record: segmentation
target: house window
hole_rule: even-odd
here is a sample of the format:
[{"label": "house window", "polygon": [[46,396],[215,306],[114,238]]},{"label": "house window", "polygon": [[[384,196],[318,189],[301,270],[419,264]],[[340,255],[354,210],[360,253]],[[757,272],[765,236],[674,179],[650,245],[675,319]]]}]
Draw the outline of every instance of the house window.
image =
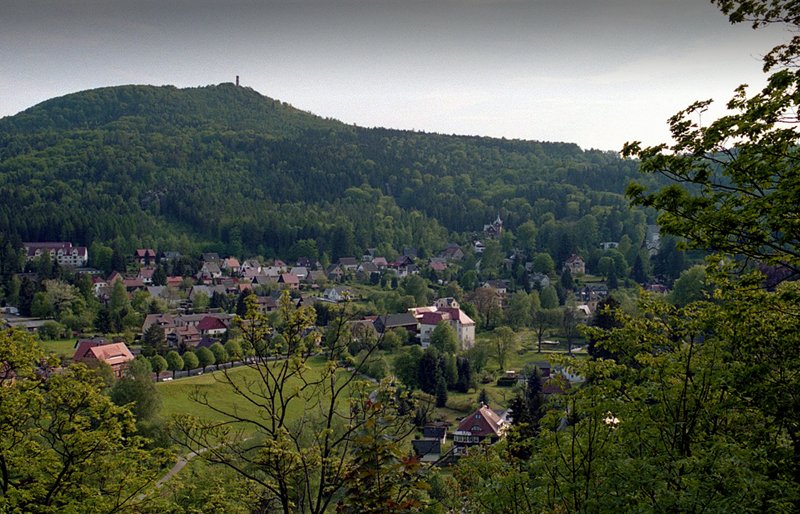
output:
[{"label": "house window", "polygon": [[472,432],[479,432],[481,429],[482,428],[478,425],[474,425],[471,429]]}]

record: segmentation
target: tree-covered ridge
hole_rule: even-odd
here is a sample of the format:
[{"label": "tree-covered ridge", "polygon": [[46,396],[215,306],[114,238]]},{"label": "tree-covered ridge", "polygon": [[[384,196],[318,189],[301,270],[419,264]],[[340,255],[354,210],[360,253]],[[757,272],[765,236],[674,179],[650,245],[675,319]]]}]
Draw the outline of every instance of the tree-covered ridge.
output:
[{"label": "tree-covered ridge", "polygon": [[299,110],[285,103],[263,96],[249,88],[237,87],[229,82],[217,85],[182,89],[171,86],[156,86],[134,85],[98,88],[47,100],[14,116],[0,120],[0,132],[36,132],[106,129],[138,130],[144,132],[160,131],[165,129],[232,130],[253,130],[279,137],[309,128],[329,129],[343,126],[340,122],[324,119]]},{"label": "tree-covered ridge", "polygon": [[632,219],[622,194],[637,166],[608,152],[582,151],[577,145],[441,135],[349,126],[305,113],[243,87],[223,85],[181,90],[173,87],[129,86],[98,89],[51,100],[0,122],[0,194],[9,200],[0,205],[0,230],[28,240],[69,240],[88,245],[97,241],[175,248],[181,233],[194,246],[221,240],[230,253],[281,254],[298,239],[315,238],[323,251],[344,256],[383,242],[398,250],[408,244],[433,253],[452,238],[464,240],[500,213],[511,231],[530,219],[538,226],[557,222],[559,231],[573,234],[575,223],[598,227],[588,238],[571,235],[570,250],[591,248],[602,240],[617,240],[626,232],[635,244],[641,243],[643,216]]}]

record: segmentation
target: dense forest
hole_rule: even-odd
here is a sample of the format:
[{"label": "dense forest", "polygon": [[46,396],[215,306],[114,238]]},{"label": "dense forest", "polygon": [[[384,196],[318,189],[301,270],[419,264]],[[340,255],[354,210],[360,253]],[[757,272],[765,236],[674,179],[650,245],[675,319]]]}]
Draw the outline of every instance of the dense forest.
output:
[{"label": "dense forest", "polygon": [[617,241],[626,233],[636,247],[641,244],[647,220],[644,211],[631,210],[622,193],[637,171],[637,163],[610,152],[584,151],[574,144],[453,136],[351,126],[309,114],[247,88],[224,84],[197,88],[130,86],[103,88],[52,99],[0,122],[0,233],[30,241],[63,240],[86,246],[101,242],[125,253],[142,246],[187,252],[206,249],[237,255],[283,256],[297,240],[312,239],[331,260],[382,245],[385,255],[411,245],[424,255],[439,251],[449,242],[466,242],[499,214],[512,235],[522,223],[532,222],[538,230],[535,246],[552,254],[596,248],[600,241]]}]

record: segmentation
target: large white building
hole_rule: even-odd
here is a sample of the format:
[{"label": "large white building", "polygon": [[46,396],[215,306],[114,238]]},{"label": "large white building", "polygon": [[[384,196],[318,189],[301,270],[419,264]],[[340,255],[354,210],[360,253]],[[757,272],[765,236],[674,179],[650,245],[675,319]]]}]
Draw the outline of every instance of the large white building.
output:
[{"label": "large white building", "polygon": [[417,307],[408,310],[419,320],[419,338],[423,347],[427,347],[430,343],[431,334],[440,321],[448,321],[457,334],[462,349],[466,350],[473,347],[475,343],[475,322],[461,310],[457,301],[452,297],[436,299],[433,306]]},{"label": "large white building", "polygon": [[25,242],[23,244],[27,253],[27,259],[32,260],[42,256],[46,253],[50,254],[50,259],[62,266],[79,267],[87,266],[88,260],[88,249],[85,247],[73,247],[71,242]]}]

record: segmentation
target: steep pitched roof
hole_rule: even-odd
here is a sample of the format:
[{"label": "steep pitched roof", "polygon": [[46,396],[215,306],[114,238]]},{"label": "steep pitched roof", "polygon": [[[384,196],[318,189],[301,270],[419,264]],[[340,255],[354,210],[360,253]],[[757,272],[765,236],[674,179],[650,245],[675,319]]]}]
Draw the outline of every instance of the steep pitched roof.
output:
[{"label": "steep pitched roof", "polygon": [[299,279],[297,276],[290,273],[282,273],[278,280],[279,283],[294,284],[300,285],[299,284]]},{"label": "steep pitched roof", "polygon": [[197,325],[197,329],[202,332],[210,330],[227,329],[227,325],[223,321],[217,317],[211,316],[205,316]]},{"label": "steep pitched roof", "polygon": [[576,254],[572,254],[566,261],[567,264],[578,263],[584,263],[584,261],[580,256]]},{"label": "steep pitched roof", "polygon": [[501,437],[504,423],[501,418],[491,409],[486,405],[482,405],[479,409],[463,419],[460,423],[457,430],[463,432],[470,432],[473,436],[488,437]]}]

